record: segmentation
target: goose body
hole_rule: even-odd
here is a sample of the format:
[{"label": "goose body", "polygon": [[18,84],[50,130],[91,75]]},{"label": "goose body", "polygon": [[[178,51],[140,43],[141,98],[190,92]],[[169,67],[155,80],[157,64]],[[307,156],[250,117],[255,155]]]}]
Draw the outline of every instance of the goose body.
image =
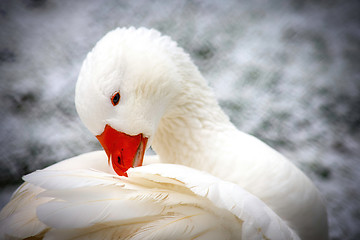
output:
[{"label": "goose body", "polygon": [[[24,177],[25,182],[14,194],[10,202],[0,213],[0,236],[24,238],[37,235],[46,239],[102,239],[315,239],[328,239],[326,211],[322,200],[315,186],[304,174],[282,155],[254,137],[237,130],[220,108],[213,93],[188,55],[169,38],[154,30],[128,28],[121,28],[108,33],[97,44],[84,61],[77,84],[75,102],[80,118],[93,134],[98,137],[106,152],[93,152],[60,162],[43,170],[39,170]],[[106,130],[111,128],[111,133],[126,139],[139,139],[131,155],[121,147],[107,140]],[[127,155],[134,167],[141,165],[143,150],[151,145],[159,156],[145,157],[144,162],[161,162],[127,170]]]}]

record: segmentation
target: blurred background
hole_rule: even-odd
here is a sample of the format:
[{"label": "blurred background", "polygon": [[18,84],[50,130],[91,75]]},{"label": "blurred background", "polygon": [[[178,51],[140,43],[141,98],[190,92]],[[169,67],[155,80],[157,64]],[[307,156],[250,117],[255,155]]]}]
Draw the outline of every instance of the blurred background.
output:
[{"label": "blurred background", "polygon": [[69,157],[102,148],[79,120],[74,105],[74,88],[81,64],[87,53],[104,34],[119,26],[142,26],[155,28],[170,36],[186,50],[214,89],[222,107],[239,129],[257,136],[296,163],[315,183],[326,200],[328,209],[331,239],[360,239],[360,82],[360,1],[315,0],[254,0],[250,1],[230,0],[157,1],[135,0],[130,1],[112,0],[108,1],[86,0],[79,1],[31,0],[0,1],[0,197],[0,208],[4,205],[13,191],[21,182],[21,176]]}]

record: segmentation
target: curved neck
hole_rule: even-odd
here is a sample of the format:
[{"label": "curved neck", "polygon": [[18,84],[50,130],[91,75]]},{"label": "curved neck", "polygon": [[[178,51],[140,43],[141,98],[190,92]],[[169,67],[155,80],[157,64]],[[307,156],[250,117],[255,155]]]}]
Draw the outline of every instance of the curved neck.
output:
[{"label": "curved neck", "polygon": [[[234,129],[228,118],[221,109],[217,102],[213,92],[209,87],[206,82],[198,71],[193,71],[191,79],[183,82],[182,87],[171,108],[166,115],[162,117],[152,143],[153,148],[160,157],[161,161],[180,164],[211,172],[210,166],[213,167],[216,165],[216,159],[203,158],[205,156],[211,156],[211,151],[215,151],[214,146],[219,145],[215,142],[219,140],[218,135],[228,129]],[[204,159],[208,160],[204,164]]]}]

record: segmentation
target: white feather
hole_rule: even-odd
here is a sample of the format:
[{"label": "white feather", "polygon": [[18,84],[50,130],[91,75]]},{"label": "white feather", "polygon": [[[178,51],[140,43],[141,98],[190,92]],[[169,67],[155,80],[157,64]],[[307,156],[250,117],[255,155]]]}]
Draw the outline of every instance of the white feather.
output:
[{"label": "white feather", "polygon": [[[37,209],[37,217],[51,230],[44,235],[50,239],[68,239],[78,237],[101,236],[118,237],[123,235],[135,239],[189,239],[196,237],[200,239],[250,239],[261,239],[265,236],[270,239],[299,239],[290,228],[261,201],[234,184],[223,181],[206,173],[183,166],[168,164],[153,164],[129,170],[128,178],[113,175],[93,170],[84,169],[66,170],[52,170],[47,169],[35,172],[24,178],[34,184],[39,184],[44,190],[40,192],[36,201],[42,202]],[[46,199],[45,203],[40,199]]]},{"label": "white feather", "polygon": [[[305,175],[283,156],[256,138],[238,131],[221,109],[206,82],[187,54],[170,39],[155,30],[122,28],[110,32],[99,41],[84,62],[77,82],[75,104],[81,119],[94,135],[101,134],[106,124],[119,131],[132,135],[142,134],[149,139],[147,147],[151,145],[160,157],[145,158],[144,164],[159,161],[184,165],[154,164],[128,170],[129,178],[117,176],[107,164],[107,155],[102,151],[90,153],[69,159],[23,177],[25,182],[0,214],[1,227],[0,237],[32,237],[50,239],[225,239],[299,239],[316,240],[327,239],[327,226],[326,211],[322,200],[314,185]],[[121,92],[121,101],[115,108],[109,101],[115,91]]]},{"label": "white feather", "polygon": [[36,210],[38,206],[49,201],[49,198],[37,198],[37,195],[44,190],[28,183],[24,183],[19,187],[13,195],[10,202],[3,208],[0,214],[0,239],[7,239],[18,238],[23,239],[30,236],[41,235],[42,232],[48,228],[45,224],[38,220],[38,218],[36,214]]},{"label": "white feather", "polygon": [[129,170],[129,176],[143,175],[143,173],[157,174],[169,178],[175,179],[182,182],[197,195],[208,198],[213,204],[220,208],[226,209],[243,221],[243,239],[249,239],[257,234],[261,234],[270,239],[298,239],[298,237],[288,226],[285,222],[260,200],[237,185],[217,178],[206,173],[180,165],[166,164],[154,164],[143,167]]},{"label": "white feather", "polygon": [[[103,173],[100,179],[101,173],[91,170],[75,170],[71,171],[61,170],[54,171],[45,169],[34,173],[26,178],[32,182],[41,184],[45,189],[38,197],[52,200],[42,205],[37,208],[37,217],[51,229],[45,236],[58,236],[54,239],[62,239],[66,236],[89,234],[84,231],[88,228],[96,229],[109,228],[118,233],[120,228],[139,239],[167,239],[172,236],[184,239],[200,235],[204,237],[213,232],[212,236],[219,236],[220,232],[231,238],[236,231],[240,237],[242,222],[227,210],[217,207],[208,199],[198,195],[181,182],[173,178],[171,179],[154,174],[148,173],[127,178],[120,178],[114,175]],[[53,183],[63,182],[69,174],[68,182],[80,179],[81,184],[68,188],[55,184],[55,189]],[[95,179],[99,179],[98,185],[94,184]],[[181,171],[187,170],[179,166]],[[84,183],[90,183],[85,188]],[[136,232],[129,231],[136,228]],[[78,174],[78,179],[73,177]]]}]

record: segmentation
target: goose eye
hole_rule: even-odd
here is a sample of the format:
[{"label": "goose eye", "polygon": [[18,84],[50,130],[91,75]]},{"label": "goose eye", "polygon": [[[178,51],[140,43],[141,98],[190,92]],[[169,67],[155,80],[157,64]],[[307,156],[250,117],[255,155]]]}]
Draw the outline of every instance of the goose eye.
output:
[{"label": "goose eye", "polygon": [[112,105],[115,106],[119,103],[120,99],[120,94],[119,92],[115,92],[112,96],[111,99]]}]

